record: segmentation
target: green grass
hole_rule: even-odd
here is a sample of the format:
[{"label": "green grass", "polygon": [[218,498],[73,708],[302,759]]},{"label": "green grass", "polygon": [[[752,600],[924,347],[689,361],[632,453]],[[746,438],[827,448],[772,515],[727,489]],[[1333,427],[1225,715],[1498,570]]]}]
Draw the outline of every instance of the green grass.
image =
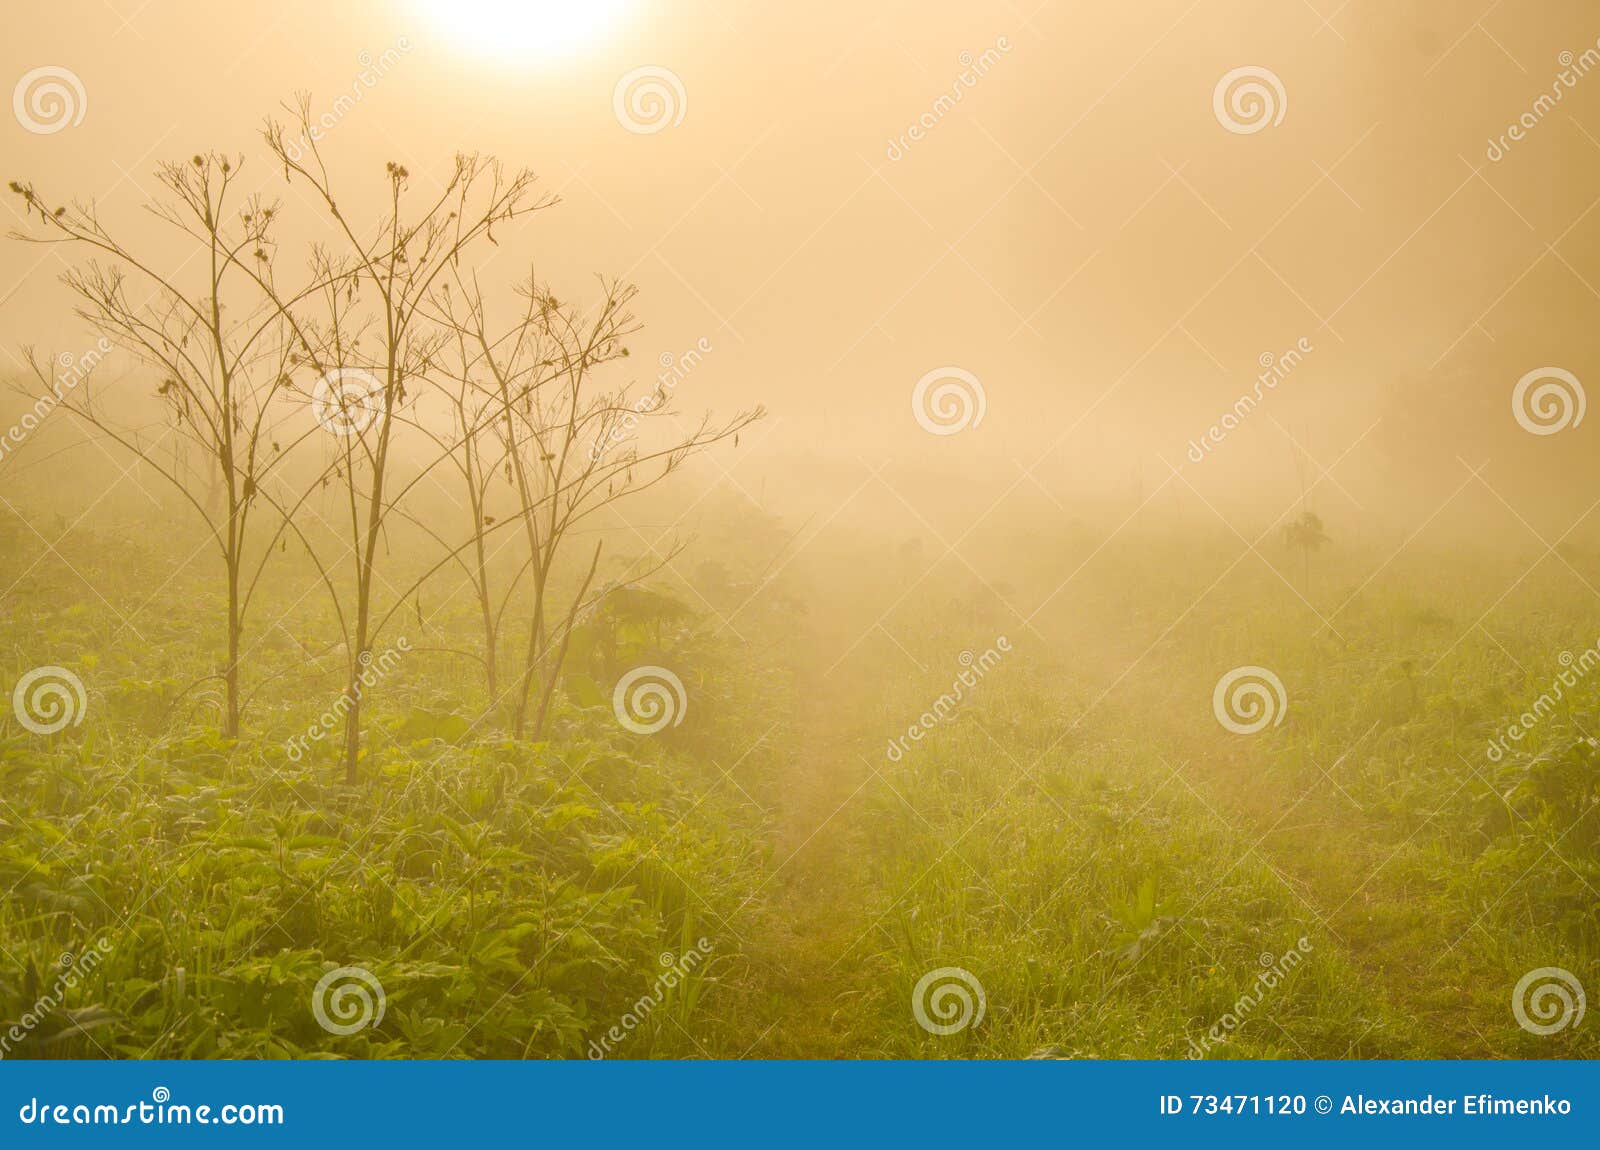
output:
[{"label": "green grass", "polygon": [[[16,519],[0,521],[6,685],[42,663],[71,667],[90,692],[84,723],[47,737],[0,720],[0,1019],[14,1026],[49,992],[70,952],[82,977],[8,1051],[10,1057],[579,1057],[631,1015],[610,1057],[1185,1057],[1246,998],[1255,999],[1208,1058],[1600,1056],[1595,1020],[1542,1037],[1517,1025],[1511,990],[1527,970],[1555,965],[1600,988],[1599,682],[1582,682],[1498,764],[1485,757],[1487,739],[1546,690],[1561,664],[1600,636],[1593,576],[1556,562],[1477,561],[1419,550],[1384,568],[1387,552],[1319,556],[1304,590],[1296,556],[1246,557],[1228,538],[1116,539],[1034,617],[1022,618],[1078,566],[1078,535],[1018,541],[995,578],[889,543],[829,535],[762,582],[770,526],[718,512],[711,525],[718,566],[689,589],[664,575],[658,588],[695,608],[693,616],[580,653],[577,668],[604,698],[570,692],[547,742],[512,742],[483,713],[482,688],[453,656],[417,651],[378,686],[359,786],[344,786],[326,753],[292,762],[282,744],[333,703],[338,675],[301,670],[262,685],[243,739],[221,740],[205,693],[183,689],[213,667],[216,604],[203,567],[173,569],[181,544],[147,533],[76,530],[52,553]],[[629,734],[611,716],[608,691],[620,671],[645,662],[674,667],[689,690],[686,722],[652,737]],[[1223,730],[1210,710],[1217,677],[1245,663],[1271,667],[1289,698],[1283,723],[1247,737]],[[288,560],[255,655],[268,672],[295,663],[326,619]],[[961,967],[983,986],[983,1022],[941,1037],[914,1021],[913,987],[935,967]],[[384,1018],[345,1036],[321,1027],[310,1007],[319,978],[339,966],[368,970],[384,988]],[[952,684],[961,651],[983,652],[1003,633],[1014,646],[950,715],[894,762],[884,750]],[[472,612],[441,585],[408,637],[417,648],[471,645]],[[660,975],[703,936],[711,957],[670,989]],[[1301,960],[1263,991],[1260,977],[1293,951]]]}]

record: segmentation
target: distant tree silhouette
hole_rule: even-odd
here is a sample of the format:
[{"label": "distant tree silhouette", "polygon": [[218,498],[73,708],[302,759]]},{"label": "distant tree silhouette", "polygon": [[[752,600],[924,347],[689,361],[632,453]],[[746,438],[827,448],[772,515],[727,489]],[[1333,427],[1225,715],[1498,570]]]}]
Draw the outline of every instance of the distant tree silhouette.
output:
[{"label": "distant tree silhouette", "polygon": [[1309,567],[1311,555],[1332,541],[1325,531],[1320,517],[1310,511],[1302,511],[1297,517],[1284,526],[1283,535],[1285,544],[1291,548],[1299,550],[1302,556],[1303,578],[1303,588],[1309,591]]}]

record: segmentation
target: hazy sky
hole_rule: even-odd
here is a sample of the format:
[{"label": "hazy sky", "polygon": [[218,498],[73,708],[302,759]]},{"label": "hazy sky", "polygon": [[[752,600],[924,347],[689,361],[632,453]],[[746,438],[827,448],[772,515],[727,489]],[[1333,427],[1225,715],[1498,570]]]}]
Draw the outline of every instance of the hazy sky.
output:
[{"label": "hazy sky", "polygon": [[[1265,495],[1274,510],[1295,492],[1291,434],[1339,480],[1317,490],[1332,511],[1403,504],[1425,515],[1485,461],[1528,514],[1563,530],[1588,500],[1573,488],[1600,416],[1537,436],[1514,419],[1511,394],[1522,376],[1549,367],[1600,380],[1592,332],[1600,315],[1600,182],[1600,9],[1578,1],[1534,5],[1408,0],[1166,0],[1146,3],[852,4],[509,4],[412,0],[211,4],[181,0],[99,0],[12,7],[0,59],[8,86],[40,67],[70,71],[67,122],[30,107],[24,84],[0,126],[8,178],[97,200],[106,218],[136,219],[154,161],[209,148],[247,153],[253,181],[305,209],[261,155],[257,126],[299,89],[322,111],[359,89],[323,143],[349,187],[380,188],[383,160],[400,159],[423,182],[461,148],[532,166],[565,202],[508,236],[484,275],[512,281],[536,257],[542,273],[580,298],[598,271],[638,282],[641,365],[706,341],[715,349],[676,392],[684,410],[766,404],[774,414],[744,451],[826,451],[851,462],[982,478],[1064,504],[1077,492],[1146,493],[1180,469],[1183,485],[1223,504]],[[58,255],[11,241],[0,246],[0,345],[72,350],[86,338],[67,314]],[[930,435],[912,415],[917,380],[948,367],[969,373],[983,393],[982,421],[951,435]],[[1197,464],[1190,448],[1255,385],[1262,360],[1300,346],[1299,363]],[[667,118],[630,123],[625,75],[655,68]],[[1229,104],[1225,75],[1243,67],[1266,101],[1264,120]],[[1490,147],[1521,119],[1520,138]]]}]

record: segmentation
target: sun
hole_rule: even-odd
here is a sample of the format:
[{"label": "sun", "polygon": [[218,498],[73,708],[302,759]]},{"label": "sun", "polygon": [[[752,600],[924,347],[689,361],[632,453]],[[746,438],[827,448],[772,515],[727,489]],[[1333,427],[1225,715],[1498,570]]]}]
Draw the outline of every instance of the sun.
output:
[{"label": "sun", "polygon": [[616,26],[632,0],[412,0],[432,29],[463,52],[504,65],[540,66],[574,61],[595,48]]}]

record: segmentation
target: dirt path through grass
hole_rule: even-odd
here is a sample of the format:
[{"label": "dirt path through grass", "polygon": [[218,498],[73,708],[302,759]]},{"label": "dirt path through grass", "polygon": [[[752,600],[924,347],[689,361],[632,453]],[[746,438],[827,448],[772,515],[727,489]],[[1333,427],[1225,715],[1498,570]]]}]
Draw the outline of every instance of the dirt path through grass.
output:
[{"label": "dirt path through grass", "polygon": [[871,1010],[862,1010],[862,1000],[880,992],[858,944],[870,930],[879,898],[864,867],[869,860],[856,815],[874,780],[857,750],[869,726],[861,687],[843,666],[830,676],[819,657],[798,669],[793,724],[788,736],[792,752],[779,783],[772,847],[772,874],[750,913],[753,925],[744,937],[756,985],[740,1028],[752,1057],[850,1057],[872,1049]]},{"label": "dirt path through grass", "polygon": [[[1173,674],[1195,674],[1181,666],[1162,676],[1129,676],[1085,718],[1071,741],[1114,748],[1136,729],[1141,750],[1118,768],[1144,775],[1151,791],[1229,829],[1227,852],[1214,857],[1218,883],[1236,867],[1269,869],[1282,883],[1284,901],[1320,924],[1316,946],[1332,948],[1359,972],[1369,1003],[1343,1049],[1309,1051],[1317,1057],[1515,1056],[1523,1038],[1509,1011],[1510,975],[1502,949],[1473,930],[1471,908],[1445,890],[1429,811],[1398,810],[1354,798],[1368,758],[1390,773],[1428,749],[1384,720],[1362,734],[1332,736],[1305,702],[1292,713],[1293,725],[1253,738],[1196,729],[1194,715],[1174,707]],[[871,836],[884,822],[871,816],[871,805],[899,801],[866,759],[885,737],[882,701],[905,668],[890,655],[863,647],[832,667],[851,640],[846,627],[830,617],[799,640],[793,710],[785,731],[786,763],[774,794],[770,879],[738,924],[750,963],[730,1046],[758,1057],[859,1057],[893,1052],[898,1009],[878,918],[899,895],[879,869],[886,845]],[[1224,924],[1236,918],[1214,905],[1200,908],[1188,928],[1205,941],[1207,919]],[[1181,762],[1183,783],[1163,784],[1169,768]],[[1035,802],[1033,790],[1022,786],[1008,802]],[[1016,962],[1031,957],[1032,943],[1018,938]]]}]

